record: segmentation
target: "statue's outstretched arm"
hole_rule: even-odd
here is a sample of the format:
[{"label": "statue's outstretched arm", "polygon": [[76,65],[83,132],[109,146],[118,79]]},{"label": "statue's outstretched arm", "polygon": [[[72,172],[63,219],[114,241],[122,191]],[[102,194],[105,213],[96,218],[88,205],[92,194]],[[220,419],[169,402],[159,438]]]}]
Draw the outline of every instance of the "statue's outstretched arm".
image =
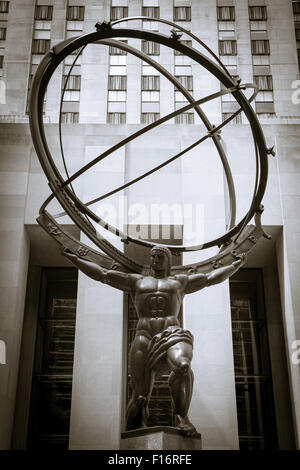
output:
[{"label": "statue's outstretched arm", "polygon": [[131,289],[131,281],[130,274],[125,273],[117,271],[105,269],[94,263],[83,259],[79,257],[66,248],[62,249],[62,254],[68,258],[74,265],[78,267],[81,271],[94,280],[109,284],[110,285],[123,291],[129,292]]},{"label": "statue's outstretched arm", "polygon": [[246,255],[242,254],[239,258],[230,265],[216,269],[206,274],[201,273],[188,276],[188,280],[184,290],[186,294],[195,292],[203,288],[208,286],[217,284],[222,282],[232,275],[245,263],[246,259]]},{"label": "statue's outstretched arm", "polygon": [[245,263],[246,259],[246,255],[242,254],[239,259],[238,259],[231,264],[231,265],[219,268],[214,270],[207,274],[207,286],[217,284],[222,282],[228,278],[232,275]]}]

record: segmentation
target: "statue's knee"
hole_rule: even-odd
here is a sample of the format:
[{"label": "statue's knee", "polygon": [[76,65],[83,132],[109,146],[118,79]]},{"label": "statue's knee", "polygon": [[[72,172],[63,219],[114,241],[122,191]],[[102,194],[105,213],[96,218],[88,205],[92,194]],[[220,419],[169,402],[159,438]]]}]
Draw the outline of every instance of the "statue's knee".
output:
[{"label": "statue's knee", "polygon": [[188,359],[182,358],[178,363],[176,368],[174,372],[175,372],[176,375],[185,375],[189,373],[191,369],[190,362]]},{"label": "statue's knee", "polygon": [[141,395],[140,395],[135,399],[135,403],[138,408],[140,408],[144,407],[147,403],[147,398],[145,396]]}]

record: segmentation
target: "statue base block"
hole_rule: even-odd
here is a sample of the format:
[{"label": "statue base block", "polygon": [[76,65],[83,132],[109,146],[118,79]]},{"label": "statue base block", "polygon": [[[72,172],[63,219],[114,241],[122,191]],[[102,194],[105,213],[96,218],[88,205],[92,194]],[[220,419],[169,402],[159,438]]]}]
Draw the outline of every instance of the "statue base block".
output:
[{"label": "statue base block", "polygon": [[143,428],[121,433],[121,443],[120,450],[202,450],[201,434],[198,433],[192,437],[184,436],[182,432],[178,428],[165,426],[158,426],[154,427]]}]

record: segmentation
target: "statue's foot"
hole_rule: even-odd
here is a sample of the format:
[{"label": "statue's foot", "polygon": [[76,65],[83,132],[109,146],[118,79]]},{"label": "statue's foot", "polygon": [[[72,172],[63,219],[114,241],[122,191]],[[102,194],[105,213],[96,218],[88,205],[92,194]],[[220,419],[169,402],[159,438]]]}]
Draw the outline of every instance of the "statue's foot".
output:
[{"label": "statue's foot", "polygon": [[188,417],[186,416],[182,416],[178,414],[176,416],[176,427],[180,429],[185,436],[193,436],[197,434],[197,431],[193,424],[190,422]]},{"label": "statue's foot", "polygon": [[127,421],[126,430],[128,431],[139,428],[146,427],[145,420],[143,419],[144,415],[144,411],[147,401],[146,397],[139,395],[136,400],[131,399],[131,400],[127,409]]}]

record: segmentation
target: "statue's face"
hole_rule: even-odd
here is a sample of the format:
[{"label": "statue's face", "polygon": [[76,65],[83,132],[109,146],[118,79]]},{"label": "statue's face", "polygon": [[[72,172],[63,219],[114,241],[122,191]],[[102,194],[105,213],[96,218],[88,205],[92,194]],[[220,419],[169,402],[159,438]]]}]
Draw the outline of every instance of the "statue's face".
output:
[{"label": "statue's face", "polygon": [[151,260],[150,258],[151,267],[156,271],[166,270],[168,266],[168,259],[167,255],[163,252],[158,250],[154,250],[151,254]]}]

